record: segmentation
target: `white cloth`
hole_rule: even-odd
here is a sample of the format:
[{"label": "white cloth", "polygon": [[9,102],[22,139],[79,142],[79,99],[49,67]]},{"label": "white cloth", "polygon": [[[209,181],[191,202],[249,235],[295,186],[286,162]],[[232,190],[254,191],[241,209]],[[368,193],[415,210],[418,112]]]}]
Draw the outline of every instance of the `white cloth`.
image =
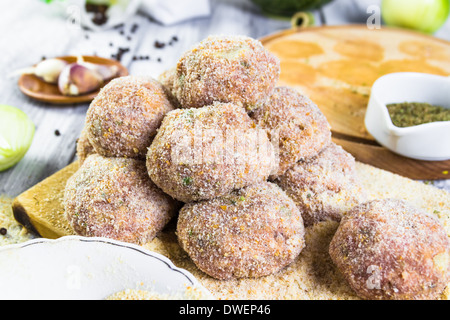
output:
[{"label": "white cloth", "polygon": [[[95,25],[92,20],[93,13],[86,12],[85,7],[86,0],[58,0],[50,2],[58,14],[65,16],[67,20],[74,24],[80,24],[92,30],[101,30],[108,29],[125,22],[139,11],[150,16],[155,20],[164,25],[171,25],[194,18],[210,16],[211,11],[210,0],[116,0],[114,5],[107,10],[108,19],[104,25]],[[97,3],[108,3],[108,0],[96,0]]]},{"label": "white cloth", "polygon": [[210,15],[211,11],[209,0],[140,0],[142,1],[140,9],[143,13],[147,14],[157,21],[165,25],[170,25],[191,19],[201,17],[206,17]]}]

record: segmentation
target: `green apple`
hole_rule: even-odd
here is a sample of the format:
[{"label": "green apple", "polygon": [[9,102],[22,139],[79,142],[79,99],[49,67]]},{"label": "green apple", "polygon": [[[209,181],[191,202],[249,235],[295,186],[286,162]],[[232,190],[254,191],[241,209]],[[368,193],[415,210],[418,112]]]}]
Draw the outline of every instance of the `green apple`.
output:
[{"label": "green apple", "polygon": [[450,0],[383,0],[381,8],[382,17],[386,25],[412,29],[431,34],[437,31],[445,22],[449,16]]}]

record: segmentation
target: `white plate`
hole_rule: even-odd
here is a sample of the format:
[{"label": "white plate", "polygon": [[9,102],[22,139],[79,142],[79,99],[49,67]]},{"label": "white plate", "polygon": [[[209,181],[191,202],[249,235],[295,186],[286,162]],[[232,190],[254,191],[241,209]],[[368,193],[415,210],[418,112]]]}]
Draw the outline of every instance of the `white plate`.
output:
[{"label": "white plate", "polygon": [[117,292],[127,289],[146,290],[161,294],[185,298],[188,287],[194,288],[202,299],[208,299],[212,298],[211,294],[186,270],[175,267],[171,261],[163,256],[145,249],[139,246],[103,238],[90,238],[75,236],[68,236],[53,240],[38,238],[21,244],[2,247],[0,251],[0,299],[19,299],[23,300],[40,299],[50,300],[83,299],[93,300],[104,299]]},{"label": "white plate", "polygon": [[381,145],[398,154],[415,159],[433,161],[450,159],[450,121],[433,122],[410,127],[396,127],[392,122],[386,105],[391,103],[414,102],[423,102],[444,107],[450,109],[450,78],[446,77],[422,73],[407,73],[388,74],[377,79],[372,87],[371,93],[365,117],[365,125],[368,131]]}]

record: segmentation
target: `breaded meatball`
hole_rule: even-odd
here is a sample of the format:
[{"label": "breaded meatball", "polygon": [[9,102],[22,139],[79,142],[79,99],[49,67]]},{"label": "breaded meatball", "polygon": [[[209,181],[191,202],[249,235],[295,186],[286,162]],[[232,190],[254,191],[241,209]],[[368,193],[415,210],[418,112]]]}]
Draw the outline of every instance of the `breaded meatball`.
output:
[{"label": "breaded meatball", "polygon": [[87,136],[87,131],[85,127],[81,130],[80,136],[77,140],[76,149],[77,156],[80,164],[81,165],[89,155],[94,154],[95,154],[95,151],[90,142]]},{"label": "breaded meatball", "polygon": [[94,237],[105,237],[132,243],[143,244],[153,239],[157,233],[161,230],[175,214],[179,206],[177,202],[157,188],[148,177],[144,161],[134,159],[118,158],[106,158],[96,154],[88,157],[78,171],[68,180],[65,190],[64,199],[65,215],[76,233],[80,235]]},{"label": "breaded meatball", "polygon": [[177,233],[180,244],[200,270],[215,278],[224,280],[233,278],[254,277],[259,277],[277,272],[294,261],[305,245],[304,238],[304,228],[301,215],[294,202],[275,184],[268,182],[264,182],[234,191],[230,194],[210,200],[187,204],[180,210],[177,226]]},{"label": "breaded meatball", "polygon": [[277,87],[264,105],[250,115],[260,127],[267,129],[273,143],[278,146],[279,169],[272,178],[283,174],[287,169],[291,167],[297,162],[315,156],[331,143],[331,133],[330,126],[325,116],[315,104],[310,99],[291,88],[287,87]]},{"label": "breaded meatball", "polygon": [[148,77],[127,76],[114,79],[104,87],[92,102],[87,112],[86,123],[88,137],[97,154],[107,157],[123,157],[144,159],[147,151],[165,114],[174,108],[169,99],[163,86],[157,81]]},{"label": "breaded meatball", "polygon": [[210,36],[196,45],[190,50],[183,54],[178,63],[174,88],[176,97],[184,108],[197,108],[211,104],[216,101],[223,102],[229,102],[239,105],[249,111],[261,106],[273,90],[280,74],[280,64],[277,57],[265,49],[259,41],[245,36]]},{"label": "breaded meatball", "polygon": [[340,221],[343,214],[359,203],[366,201],[367,197],[366,193],[361,184],[359,183],[355,165],[355,159],[341,147],[331,141],[330,145],[317,156],[297,163],[274,181],[294,200],[301,212],[306,226],[309,226],[321,221],[328,220]]},{"label": "breaded meatball", "polygon": [[450,244],[448,236],[437,218],[422,210],[416,208],[401,200],[393,199],[386,199],[372,201],[356,206],[344,216],[330,244],[329,251],[331,257],[350,285],[360,297],[368,299],[421,299],[434,299],[438,297],[450,280],[449,276],[450,266]]},{"label": "breaded meatball", "polygon": [[163,86],[166,91],[167,94],[169,99],[174,107],[176,108],[180,107],[180,103],[179,102],[176,98],[174,94],[174,82],[176,78],[176,67],[171,67],[173,68],[168,69],[159,75],[158,79],[157,79]]},{"label": "breaded meatball", "polygon": [[273,168],[275,162],[274,157],[273,147],[265,131],[256,127],[254,123],[242,108],[230,103],[214,103],[213,105],[196,109],[179,109],[169,112],[166,116],[155,138],[148,151],[147,160],[147,166],[149,174],[154,183],[171,196],[183,202],[203,200],[214,198],[251,184],[266,180]]}]

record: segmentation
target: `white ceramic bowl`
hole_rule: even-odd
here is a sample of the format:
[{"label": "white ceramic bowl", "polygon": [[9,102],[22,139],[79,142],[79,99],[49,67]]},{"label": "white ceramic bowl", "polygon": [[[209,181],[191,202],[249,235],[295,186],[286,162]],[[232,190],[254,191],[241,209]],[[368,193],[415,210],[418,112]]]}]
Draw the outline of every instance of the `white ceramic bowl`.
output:
[{"label": "white ceramic bowl", "polygon": [[398,154],[411,158],[422,160],[437,161],[450,159],[450,121],[428,123],[410,127],[398,127],[394,126],[389,115],[386,105],[391,103],[414,102],[419,102],[442,106],[450,109],[450,78],[446,77],[421,73],[411,73],[394,73],[383,76],[376,80],[372,87],[371,93],[365,117],[365,125],[368,131],[381,145]]},{"label": "white ceramic bowl", "polygon": [[179,297],[183,299],[188,298],[187,287],[195,288],[196,296],[203,300],[212,298],[211,294],[186,270],[175,267],[171,261],[163,256],[145,249],[139,246],[103,238],[90,238],[74,236],[68,236],[53,240],[40,238],[16,245],[4,246],[0,251],[0,299],[40,300],[75,300],[79,299],[96,300],[104,299],[113,294],[127,289],[142,290],[147,290],[160,294]]}]

